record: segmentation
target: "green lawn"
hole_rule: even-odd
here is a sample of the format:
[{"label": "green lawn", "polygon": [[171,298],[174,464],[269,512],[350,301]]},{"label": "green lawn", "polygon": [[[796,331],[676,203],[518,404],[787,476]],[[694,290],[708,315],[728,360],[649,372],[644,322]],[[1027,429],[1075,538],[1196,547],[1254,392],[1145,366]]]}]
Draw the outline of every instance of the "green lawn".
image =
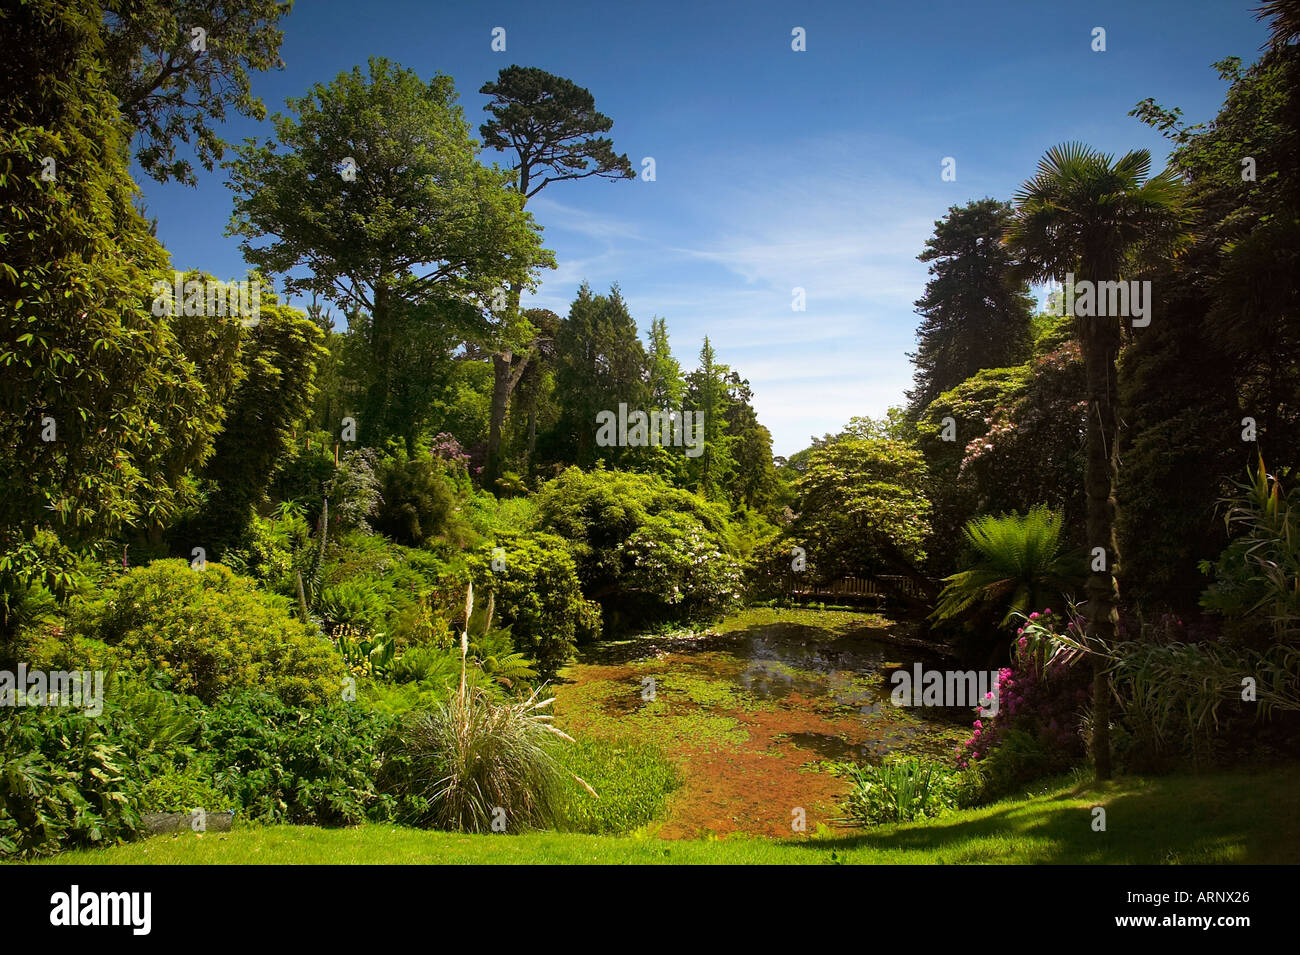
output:
[{"label": "green lawn", "polygon": [[[1295,863],[1300,861],[1300,765],[1260,772],[1122,779],[1101,787],[1058,784],[1039,794],[918,824],[786,839],[732,838],[721,840],[669,841],[645,837],[603,837],[556,833],[468,836],[375,825],[351,829],[296,827],[249,828],[226,834],[160,836],[126,846],[64,853],[44,864],[258,864],[587,863],[660,863],[827,864],[834,857],[847,863]],[[1092,831],[1092,806],[1106,807],[1106,832]]]}]

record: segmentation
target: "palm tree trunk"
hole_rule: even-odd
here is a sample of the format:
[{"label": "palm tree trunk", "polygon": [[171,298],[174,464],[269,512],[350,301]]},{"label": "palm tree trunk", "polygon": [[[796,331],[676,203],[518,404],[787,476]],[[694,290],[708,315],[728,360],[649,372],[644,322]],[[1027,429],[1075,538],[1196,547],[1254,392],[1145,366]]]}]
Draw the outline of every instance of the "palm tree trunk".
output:
[{"label": "palm tree trunk", "polygon": [[1113,319],[1092,317],[1075,320],[1087,323],[1081,334],[1087,380],[1088,398],[1087,451],[1085,477],[1087,542],[1090,551],[1100,546],[1105,549],[1104,569],[1097,569],[1097,560],[1090,555],[1090,572],[1085,586],[1088,630],[1093,659],[1092,755],[1098,781],[1110,778],[1112,772],[1109,728],[1111,691],[1106,659],[1100,651],[1112,644],[1116,633],[1118,592],[1114,571],[1118,560],[1115,531],[1117,466],[1116,449],[1116,361],[1120,339],[1119,324]]}]

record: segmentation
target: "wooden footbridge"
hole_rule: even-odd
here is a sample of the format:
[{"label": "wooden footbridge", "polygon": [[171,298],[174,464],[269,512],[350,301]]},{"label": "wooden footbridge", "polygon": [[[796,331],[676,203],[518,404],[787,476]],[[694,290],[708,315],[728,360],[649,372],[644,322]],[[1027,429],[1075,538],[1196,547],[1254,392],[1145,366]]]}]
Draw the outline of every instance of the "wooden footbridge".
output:
[{"label": "wooden footbridge", "polygon": [[899,599],[905,602],[926,601],[939,589],[939,582],[901,575],[882,575],[874,577],[845,577],[826,582],[795,581],[786,592],[791,596],[801,598],[827,598],[853,601],[872,600],[882,603],[892,599]]}]

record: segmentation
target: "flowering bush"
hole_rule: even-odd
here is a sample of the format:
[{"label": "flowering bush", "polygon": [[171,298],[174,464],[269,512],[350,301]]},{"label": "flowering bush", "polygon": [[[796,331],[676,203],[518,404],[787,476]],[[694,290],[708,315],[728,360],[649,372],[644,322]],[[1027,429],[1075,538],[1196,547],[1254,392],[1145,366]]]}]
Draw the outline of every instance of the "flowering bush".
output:
[{"label": "flowering bush", "polygon": [[456,467],[468,468],[469,460],[469,455],[455,437],[445,432],[441,432],[433,438],[430,448],[431,456],[435,459]]},{"label": "flowering bush", "polygon": [[742,584],[735,530],[722,506],[649,475],[571,468],[544,486],[536,496],[538,528],[562,538],[573,555],[584,595],[601,604],[605,629],[610,632],[723,608],[738,598]]},{"label": "flowering bush", "polygon": [[743,587],[743,565],[725,553],[700,523],[688,515],[666,513],[650,517],[618,549],[623,561],[622,585],[624,590],[650,600],[670,616],[691,616],[717,613],[739,602]]},{"label": "flowering bush", "polygon": [[[945,395],[929,413],[931,422],[952,413],[968,442],[943,449],[945,464],[936,467],[936,477],[951,484],[943,489],[941,500],[949,502],[935,528],[956,531],[958,515],[1020,511],[1037,501],[1062,514],[1068,542],[1080,532],[1084,505],[1082,489],[1087,406],[1078,396],[1084,393],[1084,370],[1078,343],[1069,341],[1022,366],[1024,378],[1017,382],[1014,377],[994,391],[998,379],[987,372],[974,380],[988,393],[986,401],[953,402],[964,394],[961,387]],[[960,460],[954,461],[946,455],[957,456],[960,447]]]},{"label": "flowering bush", "polygon": [[1083,753],[1083,741],[1079,731],[1081,709],[1089,702],[1090,670],[1072,666],[1082,652],[1070,647],[1083,637],[1083,618],[1075,617],[1064,626],[1065,640],[1055,636],[1065,618],[1049,609],[1030,614],[1017,632],[1011,666],[1000,669],[996,687],[958,755],[957,765],[963,769],[989,757],[1012,730],[1020,731],[1038,742],[1046,752],[1066,766]]},{"label": "flowering bush", "polygon": [[378,455],[373,449],[365,448],[344,453],[330,489],[331,507],[331,518],[337,527],[357,530],[363,533],[372,533],[371,520],[375,518],[382,503],[381,484],[378,474]]}]

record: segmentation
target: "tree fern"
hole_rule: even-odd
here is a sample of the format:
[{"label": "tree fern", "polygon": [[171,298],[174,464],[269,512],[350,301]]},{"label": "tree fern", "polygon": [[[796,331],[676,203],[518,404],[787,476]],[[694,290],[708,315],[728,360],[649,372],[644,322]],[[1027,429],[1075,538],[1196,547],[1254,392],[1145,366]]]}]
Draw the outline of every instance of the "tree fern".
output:
[{"label": "tree fern", "polygon": [[1078,555],[1063,553],[1061,517],[1045,507],[1034,507],[1026,515],[982,516],[967,522],[963,535],[976,556],[969,568],[947,577],[932,618],[941,620],[960,617],[981,607],[996,606],[1005,612],[1000,623],[1005,626],[1016,613],[1024,614],[1041,609],[1064,595],[1082,582],[1085,568]]}]

